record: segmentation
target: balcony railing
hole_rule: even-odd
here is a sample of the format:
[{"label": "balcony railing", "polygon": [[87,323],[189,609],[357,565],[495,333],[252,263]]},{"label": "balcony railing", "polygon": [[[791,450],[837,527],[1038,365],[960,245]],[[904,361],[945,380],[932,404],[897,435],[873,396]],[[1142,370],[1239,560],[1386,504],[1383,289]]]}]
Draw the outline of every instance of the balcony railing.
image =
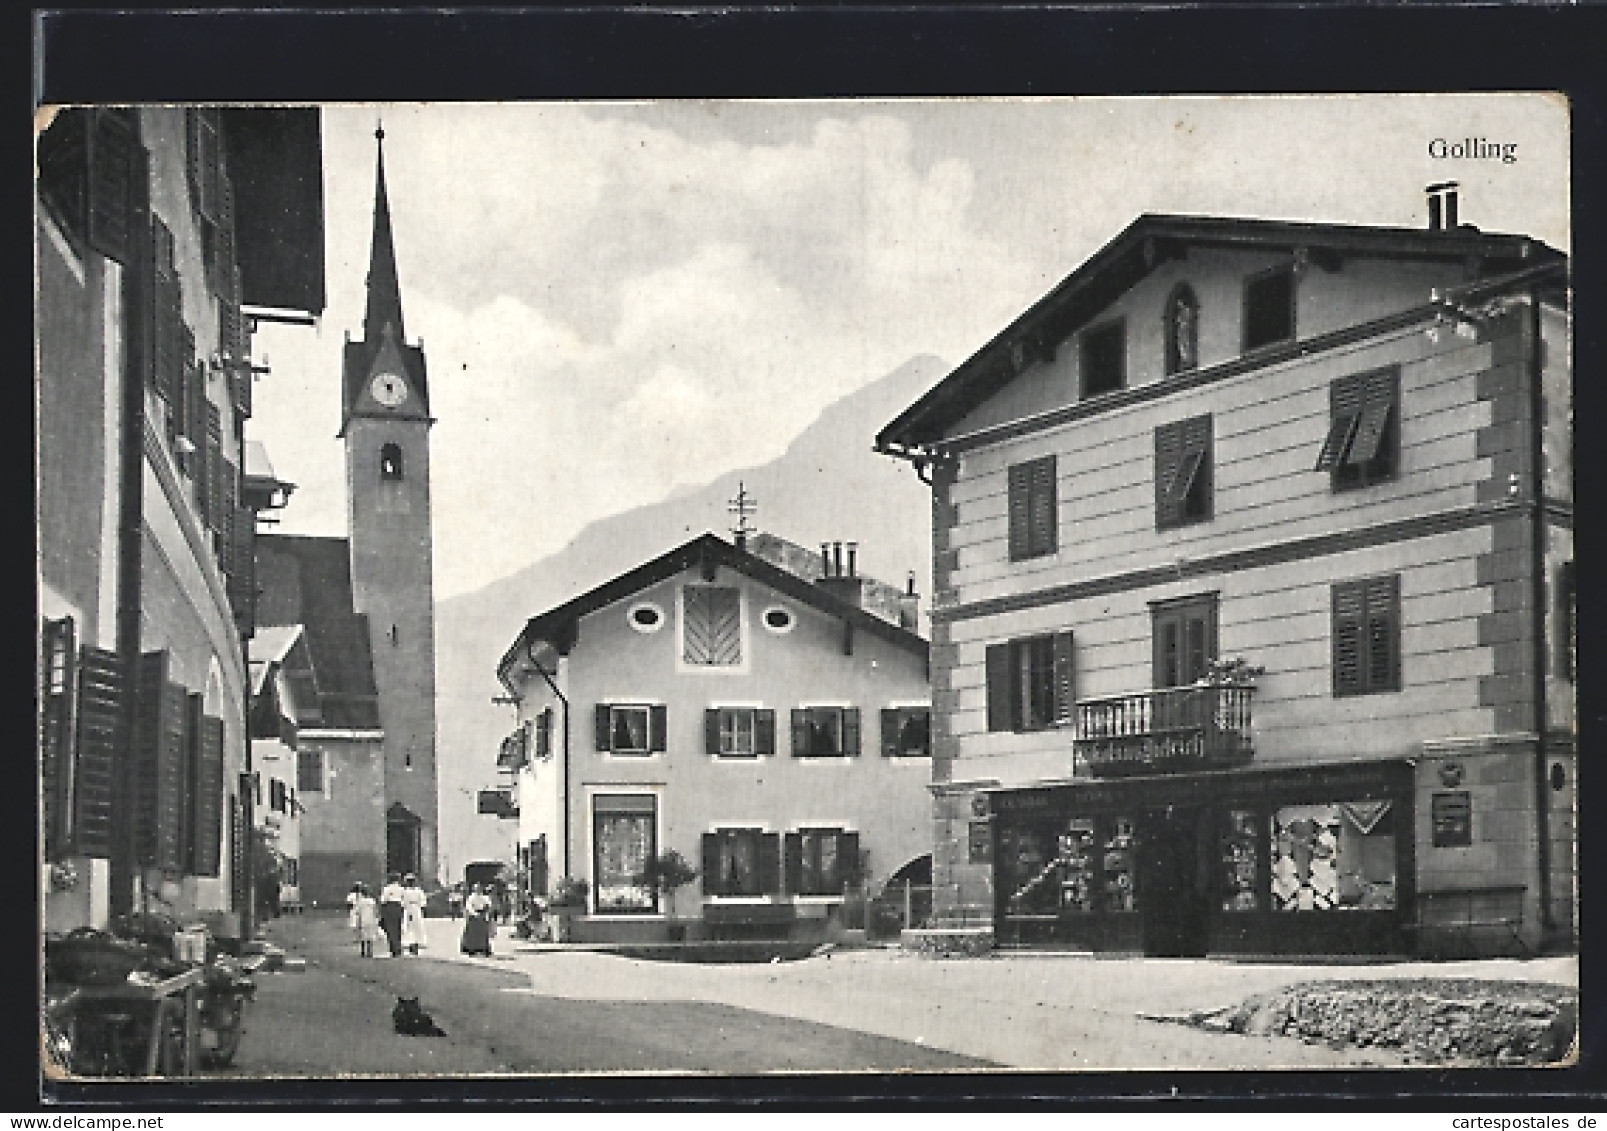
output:
[{"label": "balcony railing", "polygon": [[1252,758],[1251,705],[1254,687],[1247,684],[1216,684],[1152,690],[1077,702],[1074,746],[1077,759],[1092,776],[1108,777],[1152,773],[1174,773],[1242,765]]}]

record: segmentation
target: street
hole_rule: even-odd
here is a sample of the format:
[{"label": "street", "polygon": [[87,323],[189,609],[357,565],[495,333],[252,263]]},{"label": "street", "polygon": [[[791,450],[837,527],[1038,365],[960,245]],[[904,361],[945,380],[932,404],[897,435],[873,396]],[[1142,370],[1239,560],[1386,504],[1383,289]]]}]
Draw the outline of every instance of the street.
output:
[{"label": "street", "polygon": [[[458,921],[428,920],[430,944],[416,959],[362,959],[349,941],[343,916],[311,914],[275,921],[268,936],[310,963],[306,973],[263,974],[234,1071],[241,1075],[556,1073],[646,1072],[745,1074],[775,1072],[986,1070],[1357,1068],[1401,1065],[1405,1061],[1384,1049],[1338,1049],[1289,1039],[1206,1032],[1154,1019],[1233,1004],[1252,994],[1308,979],[1443,976],[1534,980],[1577,984],[1575,959],[1303,966],[1209,960],[1099,959],[1073,954],[1017,954],[972,960],[932,960],[893,950],[840,951],[800,961],[758,965],[717,965],[639,961],[597,951],[526,944],[503,934],[491,960],[457,954]],[[389,1013],[397,995],[417,996],[449,1035],[443,1039],[394,1035]]]}]

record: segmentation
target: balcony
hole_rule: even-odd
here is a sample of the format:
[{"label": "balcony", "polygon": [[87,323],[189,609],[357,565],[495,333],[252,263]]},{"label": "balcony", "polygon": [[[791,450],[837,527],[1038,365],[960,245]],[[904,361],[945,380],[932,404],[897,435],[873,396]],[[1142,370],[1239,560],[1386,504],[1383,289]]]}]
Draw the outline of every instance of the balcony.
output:
[{"label": "balcony", "polygon": [[1094,777],[1186,772],[1242,766],[1252,759],[1251,710],[1254,685],[1223,683],[1152,690],[1077,702],[1074,741],[1075,758]]}]

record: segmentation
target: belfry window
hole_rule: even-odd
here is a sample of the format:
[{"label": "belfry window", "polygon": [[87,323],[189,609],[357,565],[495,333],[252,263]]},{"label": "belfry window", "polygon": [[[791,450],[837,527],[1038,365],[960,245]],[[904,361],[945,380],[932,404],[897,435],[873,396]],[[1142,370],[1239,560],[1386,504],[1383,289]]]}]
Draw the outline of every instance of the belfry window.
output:
[{"label": "belfry window", "polygon": [[403,479],[403,457],[400,447],[393,443],[388,443],[382,446],[380,453],[380,476],[383,481],[399,481]]}]

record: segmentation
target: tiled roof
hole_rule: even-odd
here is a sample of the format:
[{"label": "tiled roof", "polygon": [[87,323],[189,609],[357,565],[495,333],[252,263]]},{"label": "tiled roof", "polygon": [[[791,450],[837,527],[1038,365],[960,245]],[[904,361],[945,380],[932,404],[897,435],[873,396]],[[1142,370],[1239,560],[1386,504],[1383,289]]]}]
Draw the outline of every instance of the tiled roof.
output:
[{"label": "tiled roof", "polygon": [[319,719],[322,726],[355,729],[377,729],[381,727],[367,618],[353,611],[348,542],[344,539],[272,534],[257,537],[258,626],[266,627],[301,625],[316,682]]}]

